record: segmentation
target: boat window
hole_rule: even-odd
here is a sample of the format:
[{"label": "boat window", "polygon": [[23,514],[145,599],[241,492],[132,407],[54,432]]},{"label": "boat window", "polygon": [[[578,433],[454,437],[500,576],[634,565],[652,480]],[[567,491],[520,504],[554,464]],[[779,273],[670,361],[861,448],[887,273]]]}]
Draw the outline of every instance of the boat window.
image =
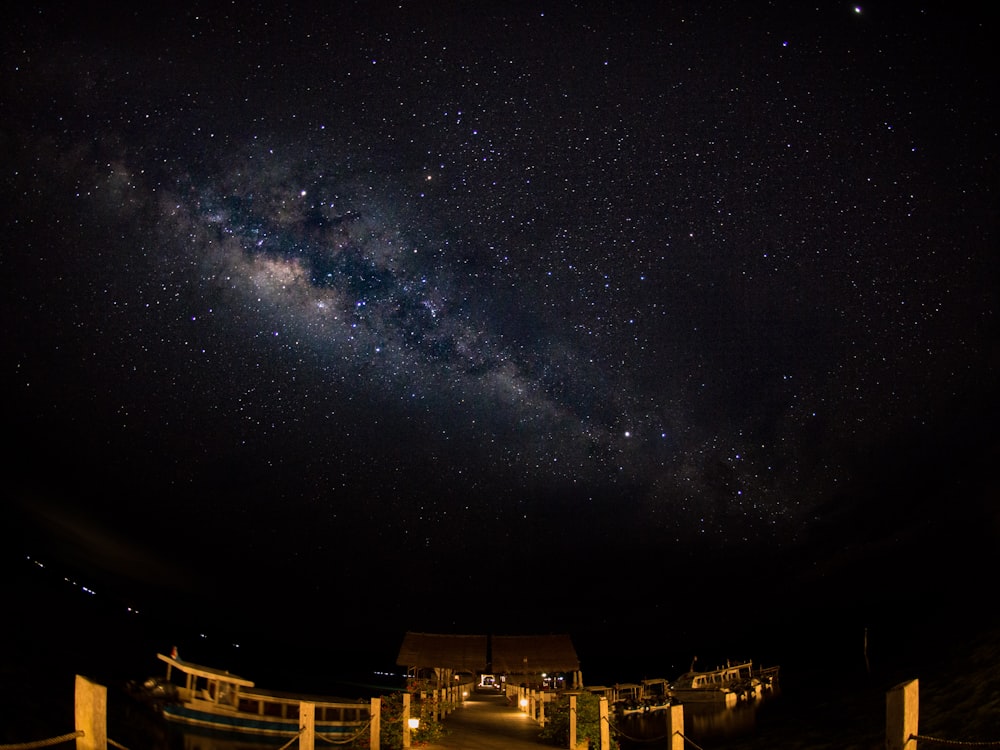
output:
[{"label": "boat window", "polygon": [[274,702],[266,702],[264,705],[263,715],[274,717],[282,717],[282,704]]},{"label": "boat window", "polygon": [[216,685],[215,681],[211,681],[204,677],[197,677],[195,683],[195,693],[201,698],[207,700],[214,700]]}]

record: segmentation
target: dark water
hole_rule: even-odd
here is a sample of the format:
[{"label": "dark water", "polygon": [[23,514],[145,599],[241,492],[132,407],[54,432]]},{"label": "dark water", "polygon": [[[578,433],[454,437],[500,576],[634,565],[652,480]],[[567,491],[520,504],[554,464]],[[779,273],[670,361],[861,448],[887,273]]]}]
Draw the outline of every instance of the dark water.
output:
[{"label": "dark water", "polygon": [[[773,701],[777,696],[776,690],[764,698],[730,707],[708,704],[685,705],[683,735],[704,748],[718,747],[733,740],[752,736],[756,728],[756,717],[759,709],[767,702]],[[627,716],[615,722],[622,750],[638,750],[643,747],[652,750],[669,747],[666,713],[661,711]]]}]

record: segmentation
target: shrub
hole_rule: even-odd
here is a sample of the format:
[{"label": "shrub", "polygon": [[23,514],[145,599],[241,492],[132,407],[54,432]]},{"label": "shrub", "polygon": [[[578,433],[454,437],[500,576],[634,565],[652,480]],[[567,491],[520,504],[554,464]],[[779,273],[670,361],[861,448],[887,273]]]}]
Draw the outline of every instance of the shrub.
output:
[{"label": "shrub", "polygon": [[[601,728],[599,696],[584,692],[577,695],[576,735],[578,742],[586,738],[590,740],[590,748],[598,748]],[[568,746],[570,721],[569,698],[564,693],[556,703],[546,705],[545,724],[540,736],[547,742],[564,748]],[[617,750],[619,746],[615,739],[611,738],[610,748]]]},{"label": "shrub", "polygon": [[[402,725],[403,705],[402,692],[381,696],[380,727],[380,745],[387,750],[399,750],[402,746]],[[419,728],[411,732],[411,745],[415,747],[436,741],[444,735],[444,727],[434,716],[434,712],[430,708],[431,704],[413,700],[415,696],[411,693],[411,716],[420,718]]]}]

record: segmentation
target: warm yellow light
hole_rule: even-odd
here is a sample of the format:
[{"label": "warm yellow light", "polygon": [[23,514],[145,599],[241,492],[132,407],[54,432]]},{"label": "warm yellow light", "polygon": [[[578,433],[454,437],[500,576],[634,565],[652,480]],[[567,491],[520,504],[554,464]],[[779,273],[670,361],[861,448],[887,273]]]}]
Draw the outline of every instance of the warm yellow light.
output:
[{"label": "warm yellow light", "polygon": [[408,719],[408,725],[409,729],[414,730],[419,729],[420,719],[412,717]]},{"label": "warm yellow light", "polygon": [[525,697],[520,700],[520,706],[523,707],[527,707],[528,705],[528,701]]},{"label": "warm yellow light", "polygon": [[464,697],[462,698],[467,698],[469,694],[468,691],[463,691],[462,696]]}]

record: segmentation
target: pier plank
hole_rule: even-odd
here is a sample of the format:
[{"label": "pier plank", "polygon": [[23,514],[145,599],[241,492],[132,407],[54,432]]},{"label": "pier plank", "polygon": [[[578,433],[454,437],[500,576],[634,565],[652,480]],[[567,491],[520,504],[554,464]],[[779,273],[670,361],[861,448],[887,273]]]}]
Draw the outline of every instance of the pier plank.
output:
[{"label": "pier plank", "polygon": [[506,697],[501,694],[473,693],[466,701],[464,707],[449,715],[443,723],[449,733],[439,741],[423,746],[423,750],[537,750],[541,747],[551,747],[538,739],[539,725],[515,707],[508,704]]}]

